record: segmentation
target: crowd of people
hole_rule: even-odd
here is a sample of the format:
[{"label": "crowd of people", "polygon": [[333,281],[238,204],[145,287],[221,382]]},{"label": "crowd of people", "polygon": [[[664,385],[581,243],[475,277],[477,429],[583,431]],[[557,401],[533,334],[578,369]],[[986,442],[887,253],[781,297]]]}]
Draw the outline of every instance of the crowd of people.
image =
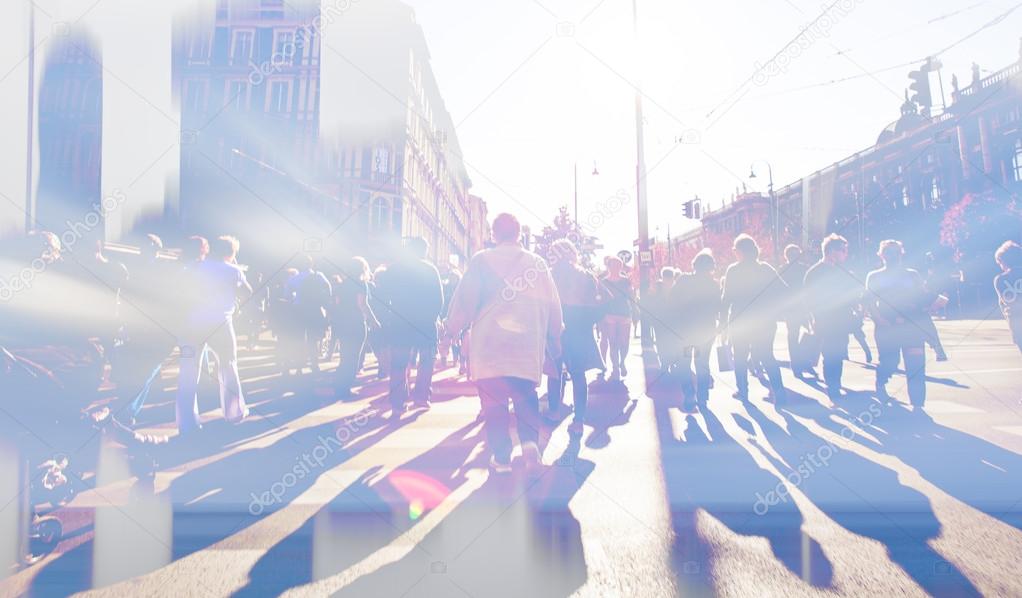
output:
[{"label": "crowd of people", "polygon": [[[874,359],[862,329],[867,316],[875,327],[877,399],[892,401],[886,386],[903,362],[910,404],[922,408],[926,397],[926,343],[945,359],[930,313],[942,303],[921,274],[904,264],[905,249],[898,240],[882,241],[877,252],[882,266],[862,276],[848,267],[848,241],[835,233],[822,240],[818,262],[806,265],[800,247],[785,248],[785,263],[777,269],[762,260],[756,239],[742,233],[733,242],[734,261],[716,278],[721,265],[710,250],[701,251],[686,272],[666,267],[640,298],[621,259],[608,257],[600,273],[583,267],[576,245],[565,239],[554,243],[543,257],[521,245],[521,225],[512,214],[500,214],[492,223],[492,245],[472,257],[463,275],[454,269],[444,275],[428,260],[429,246],[422,238],[408,239],[403,257],[374,270],[358,255],[318,265],[310,255],[267,279],[238,264],[240,243],[235,237],[190,237],[172,260],[157,236],[149,234],[132,269],[106,256],[100,243],[89,260],[62,257],[59,239],[47,232],[33,236],[43,244],[39,272],[22,292],[6,298],[0,345],[59,344],[71,337],[97,339],[116,389],[118,416],[132,424],[140,416],[162,368],[176,358],[178,369],[174,417],[181,437],[201,432],[197,395],[204,373],[216,383],[225,420],[238,425],[249,415],[238,360],[239,334],[249,349],[270,346],[282,381],[330,377],[337,400],[353,400],[370,352],[375,356],[377,379],[387,379],[391,418],[400,419],[407,409],[429,409],[436,365],[456,367],[476,384],[494,471],[510,470],[512,450],[510,423],[512,404],[524,460],[529,469],[539,465],[538,435],[544,419],[558,422],[569,416],[568,434],[580,438],[586,423],[590,372],[600,371],[600,381],[617,385],[626,377],[632,322],[636,315],[650,328],[664,384],[691,409],[705,406],[715,382],[711,361],[715,354],[719,372],[734,371],[733,398],[750,400],[749,375],[760,377],[774,403],[788,398],[773,343],[780,323],[785,324],[790,368],[797,377],[821,382],[832,402],[843,398],[842,376],[851,337],[856,339],[870,362]],[[1015,343],[1022,349],[1022,246],[1008,241],[995,254],[1003,272],[994,283]],[[546,377],[546,409],[541,410],[538,389]],[[319,370],[339,355],[334,372]],[[572,406],[566,406],[566,387],[571,383]]]}]

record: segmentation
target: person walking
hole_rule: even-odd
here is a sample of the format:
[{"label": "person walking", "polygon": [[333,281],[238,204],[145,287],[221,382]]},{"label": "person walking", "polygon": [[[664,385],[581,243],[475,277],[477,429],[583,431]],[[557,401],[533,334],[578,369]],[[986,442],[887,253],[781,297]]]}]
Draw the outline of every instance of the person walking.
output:
[{"label": "person walking", "polygon": [[340,361],[335,373],[335,393],[340,398],[350,398],[362,361],[362,357],[369,328],[378,329],[380,325],[368,302],[368,281],[370,274],[369,266],[363,257],[355,256],[346,261],[341,268],[342,274],[336,276],[330,310],[331,342],[338,344]]},{"label": "person walking", "polygon": [[844,266],[848,256],[848,241],[840,235],[831,234],[821,242],[822,259],[809,269],[804,278],[803,291],[807,310],[810,315],[813,334],[823,358],[823,376],[829,398],[835,400],[841,398],[843,363],[847,358],[849,335],[856,326],[856,308],[860,302],[863,290],[860,284]]},{"label": "person walking", "polygon": [[1012,241],[1007,241],[999,247],[995,254],[995,259],[1002,271],[995,279],[994,283],[1002,313],[1008,323],[1014,344],[1022,351],[1022,300],[1020,296],[1022,292],[1022,246]]},{"label": "person walking", "polygon": [[887,401],[893,400],[887,392],[886,384],[898,368],[899,361],[903,360],[908,384],[908,392],[911,404],[919,409],[924,405],[926,396],[925,377],[925,328],[920,322],[929,316],[925,309],[931,304],[921,274],[903,265],[904,247],[900,241],[886,240],[880,243],[878,255],[883,260],[883,267],[869,273],[866,282],[865,304],[875,325],[875,338],[878,355],[878,364],[876,372],[876,394],[879,399]]},{"label": "person walking", "polygon": [[703,249],[691,262],[692,272],[680,275],[665,301],[671,332],[671,342],[676,346],[671,351],[672,361],[665,366],[673,386],[681,390],[686,404],[690,406],[694,400],[700,405],[705,405],[708,399],[712,381],[709,362],[713,344],[717,334],[721,300],[721,286],[712,276],[717,264],[710,249]]},{"label": "person walking", "polygon": [[240,423],[249,413],[243,395],[238,368],[237,347],[233,318],[238,300],[243,300],[252,294],[252,290],[236,259],[240,243],[232,236],[222,236],[210,243],[210,257],[191,268],[184,279],[183,290],[199,299],[191,304],[183,320],[183,337],[180,341],[180,366],[176,406],[176,418],[179,434],[186,435],[202,429],[198,415],[197,390],[200,374],[199,364],[207,346],[218,362],[218,378],[220,401],[225,418],[232,423]]},{"label": "person walking", "polygon": [[331,300],[332,288],[328,279],[323,273],[315,269],[315,263],[312,256],[306,255],[301,260],[301,267],[298,274],[288,280],[286,291],[292,299],[296,318],[300,325],[304,342],[302,358],[298,366],[299,374],[306,363],[310,366],[312,372],[318,372],[321,353],[321,344],[325,336],[328,324],[326,312]]},{"label": "person walking", "polygon": [[607,296],[603,311],[604,315],[600,325],[603,337],[609,346],[609,364],[611,368],[610,379],[616,381],[627,375],[626,361],[630,340],[629,335],[635,298],[630,279],[623,276],[624,263],[618,258],[610,255],[606,260],[607,272],[602,281],[603,291]]},{"label": "person walking", "polygon": [[512,440],[510,434],[509,401],[513,403],[523,458],[529,471],[534,474],[542,464],[538,444],[539,415],[536,388],[542,379],[544,360],[559,358],[562,329],[562,315],[559,295],[548,266],[542,258],[520,246],[521,225],[513,215],[505,213],[497,216],[491,224],[495,247],[481,251],[472,258],[454,298],[444,328],[445,334],[455,337],[470,328],[472,341],[470,347],[471,378],[476,384],[480,397],[488,447],[491,453],[490,466],[497,474],[511,471]]},{"label": "person walking", "polygon": [[782,314],[785,324],[790,367],[795,377],[801,377],[808,373],[815,375],[814,365],[812,357],[801,344],[801,329],[808,324],[802,292],[805,275],[808,269],[803,261],[803,253],[800,247],[790,243],[784,250],[785,264],[779,273],[788,288],[787,298],[783,306]]},{"label": "person walking", "polygon": [[721,306],[721,321],[727,323],[727,336],[734,350],[735,374],[737,390],[733,397],[748,400],[748,378],[750,359],[761,365],[768,380],[770,395],[778,404],[785,400],[784,388],[778,363],[775,357],[773,347],[778,318],[787,292],[786,286],[772,266],[759,260],[760,250],[755,240],[747,234],[740,234],[732,245],[738,260],[729,266],[724,276]]},{"label": "person walking", "polygon": [[[443,290],[438,270],[427,258],[429,246],[425,239],[415,237],[406,241],[406,257],[388,266],[385,282],[381,283],[388,306],[387,320],[388,326],[387,336],[391,351],[389,397],[392,407],[391,417],[397,419],[404,411],[409,397],[417,408],[428,408],[430,404],[432,379],[438,347],[438,332],[439,318],[444,306]],[[409,393],[409,369],[417,356],[418,364],[414,389]]]},{"label": "person walking", "polygon": [[553,370],[548,373],[548,402],[550,420],[558,420],[563,407],[563,395],[568,378],[572,382],[574,417],[568,428],[569,434],[576,437],[582,434],[587,410],[588,398],[587,372],[603,368],[603,362],[594,337],[594,327],[599,319],[601,297],[599,284],[595,276],[579,265],[579,255],[576,246],[566,239],[559,239],[551,245],[552,276],[560,298],[564,328],[561,338],[562,351],[559,358],[551,359]]}]

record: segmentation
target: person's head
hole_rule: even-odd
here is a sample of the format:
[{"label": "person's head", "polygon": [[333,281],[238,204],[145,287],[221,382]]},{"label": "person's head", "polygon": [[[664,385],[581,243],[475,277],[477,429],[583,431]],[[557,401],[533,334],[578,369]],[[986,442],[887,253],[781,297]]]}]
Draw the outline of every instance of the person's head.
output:
[{"label": "person's head", "polygon": [[140,253],[142,257],[148,260],[152,260],[157,258],[158,252],[162,250],[164,246],[161,238],[154,234],[147,234],[145,239],[140,247]]},{"label": "person's head", "polygon": [[882,259],[885,265],[890,266],[900,265],[904,256],[904,248],[901,242],[893,239],[889,239],[881,242],[879,246],[878,256]]},{"label": "person's head", "polygon": [[521,225],[517,218],[511,214],[507,213],[501,213],[495,217],[491,227],[493,239],[496,244],[516,244],[520,242],[521,234]]},{"label": "person's head", "polygon": [[784,256],[787,263],[791,264],[795,263],[802,258],[802,250],[798,245],[790,244],[785,247],[784,252]]},{"label": "person's head", "polygon": [[737,256],[739,261],[756,261],[759,257],[760,249],[754,238],[744,233],[737,236],[734,241],[733,248]]},{"label": "person's head", "polygon": [[995,253],[995,259],[999,266],[1005,271],[1011,270],[1016,271],[1022,270],[1022,246],[1013,241],[1007,241],[999,247]]},{"label": "person's head", "polygon": [[189,262],[205,260],[210,251],[210,245],[207,239],[201,236],[196,235],[188,238],[184,244],[182,250],[182,256],[183,260]]},{"label": "person's head", "polygon": [[700,251],[692,261],[692,269],[695,274],[703,274],[712,273],[716,267],[715,259],[711,250],[707,248]]},{"label": "person's head", "polygon": [[559,239],[551,243],[549,261],[553,264],[561,263],[572,264],[577,264],[579,260],[579,255],[576,246],[570,241],[566,239]]},{"label": "person's head", "polygon": [[345,278],[366,282],[371,278],[371,271],[367,262],[362,256],[353,256],[347,260],[342,269]]},{"label": "person's head", "polygon": [[673,267],[668,266],[661,269],[661,279],[665,286],[671,286],[675,281],[676,277],[678,273]]},{"label": "person's head", "polygon": [[229,235],[222,235],[210,243],[210,257],[213,259],[228,262],[234,262],[240,247],[240,243],[237,238]]},{"label": "person's head", "polygon": [[615,277],[620,276],[623,269],[624,265],[621,259],[615,256],[608,256],[607,260],[605,261],[607,269],[608,275]]},{"label": "person's head", "polygon": [[410,256],[416,259],[425,259],[429,252],[429,243],[423,237],[411,237],[406,240],[405,246]]},{"label": "person's head", "polygon": [[825,259],[839,263],[843,262],[847,259],[848,251],[848,241],[842,236],[832,233],[825,238],[821,244],[822,253]]}]

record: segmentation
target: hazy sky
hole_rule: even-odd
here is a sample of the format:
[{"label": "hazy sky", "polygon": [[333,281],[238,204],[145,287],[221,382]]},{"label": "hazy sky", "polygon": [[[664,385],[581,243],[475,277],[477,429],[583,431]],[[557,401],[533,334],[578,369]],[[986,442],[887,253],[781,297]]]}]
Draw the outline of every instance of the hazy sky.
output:
[{"label": "hazy sky", "polygon": [[[644,95],[651,232],[666,236],[668,222],[674,235],[694,224],[681,216],[681,203],[697,194],[716,208],[744,182],[766,186],[766,167],[759,163],[761,179],[747,180],[752,161],[769,160],[778,188],[873,144],[882,127],[898,117],[910,65],[871,75],[866,73],[921,59],[946,48],[1016,6],[1015,1],[929,0],[824,0],[710,1],[639,0],[640,44],[633,43],[630,0],[487,0],[411,0],[431,47],[433,67],[456,123],[475,192],[486,198],[493,210],[512,210],[530,220],[550,220],[559,204],[571,204],[573,161],[579,161],[582,222],[609,222],[596,232],[607,241],[608,252],[628,246],[636,236],[634,193],[635,153],[633,83],[638,83]],[[1003,68],[1018,58],[1022,13],[1021,8],[997,24],[941,54],[945,92],[950,97],[952,72],[967,86],[973,60],[986,71]],[[742,85],[803,29],[826,12],[805,34],[798,55]],[[613,215],[598,206],[623,187],[633,201]],[[803,87],[851,77],[849,81],[797,91]],[[940,106],[937,79],[933,76],[935,102]],[[595,160],[601,175],[590,175]]]}]

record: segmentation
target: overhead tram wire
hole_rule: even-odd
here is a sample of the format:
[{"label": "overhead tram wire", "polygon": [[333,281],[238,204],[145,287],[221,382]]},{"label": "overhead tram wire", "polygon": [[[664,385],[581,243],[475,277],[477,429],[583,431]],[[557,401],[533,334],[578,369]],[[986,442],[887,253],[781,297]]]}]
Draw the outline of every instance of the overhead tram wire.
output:
[{"label": "overhead tram wire", "polygon": [[779,96],[829,86],[876,75],[898,69],[918,65],[924,62],[930,57],[936,58],[986,30],[999,24],[1022,6],[1022,2],[1020,2],[973,31],[949,45],[924,57],[866,72],[856,74],[845,77],[787,89],[769,93],[761,94],[748,99],[756,100]]}]

